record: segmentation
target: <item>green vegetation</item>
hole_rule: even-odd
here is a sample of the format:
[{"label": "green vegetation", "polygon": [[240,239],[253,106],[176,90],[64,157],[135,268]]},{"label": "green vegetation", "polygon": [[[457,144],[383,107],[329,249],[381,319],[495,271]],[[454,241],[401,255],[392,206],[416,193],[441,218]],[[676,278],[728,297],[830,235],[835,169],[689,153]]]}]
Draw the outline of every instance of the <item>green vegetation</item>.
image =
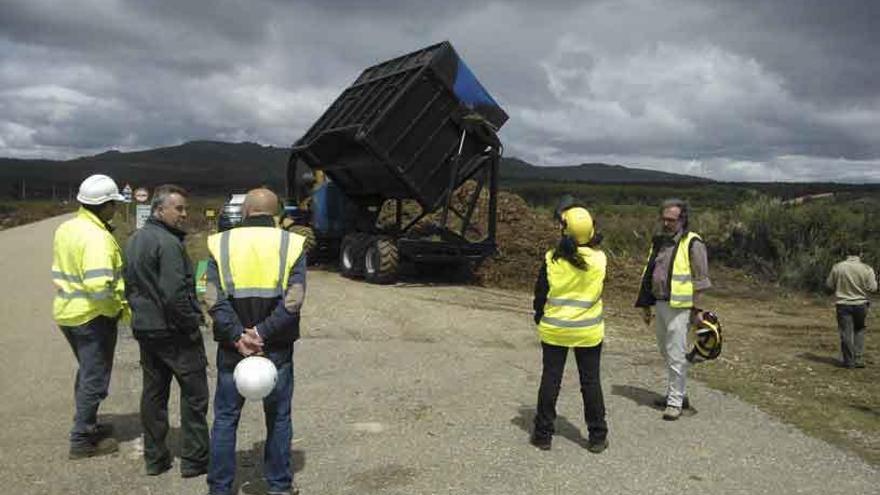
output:
[{"label": "green vegetation", "polygon": [[701,207],[728,207],[749,199],[759,194],[758,190],[743,185],[727,184],[696,184],[692,183],[678,184],[659,183],[603,184],[580,182],[558,182],[509,180],[501,182],[503,188],[521,196],[532,205],[553,208],[560,197],[565,194],[571,194],[590,205],[638,205],[656,207],[662,200],[672,197],[679,197]]},{"label": "green vegetation", "polygon": [[828,272],[833,264],[851,252],[861,252],[864,262],[876,267],[880,261],[880,246],[877,242],[880,231],[880,201],[875,198],[843,198],[833,200],[817,201],[800,205],[786,205],[778,201],[765,198],[738,206],[732,216],[727,239],[721,247],[726,262],[772,276],[785,286],[815,291],[822,290]]},{"label": "green vegetation", "polygon": [[78,205],[65,202],[60,202],[48,200],[35,200],[31,201],[6,201],[0,202],[0,230],[30,223],[46,218],[73,211],[78,207]]},{"label": "green vegetation", "polygon": [[[687,200],[692,207],[691,227],[705,238],[713,259],[733,267],[742,268],[790,288],[821,292],[827,274],[833,264],[843,258],[848,250],[862,251],[865,262],[877,267],[880,261],[880,186],[822,185],[793,185],[787,189],[778,184],[739,185],[735,184],[627,185],[525,181],[506,183],[505,189],[520,195],[534,208],[548,215],[562,195],[571,194],[583,201],[591,210],[604,237],[603,247],[614,258],[641,258],[645,256],[653,233],[656,228],[657,208],[664,198],[677,197]],[[791,190],[809,194],[834,192],[834,196],[800,202],[784,201],[772,194],[784,192],[783,197],[792,198]]]}]

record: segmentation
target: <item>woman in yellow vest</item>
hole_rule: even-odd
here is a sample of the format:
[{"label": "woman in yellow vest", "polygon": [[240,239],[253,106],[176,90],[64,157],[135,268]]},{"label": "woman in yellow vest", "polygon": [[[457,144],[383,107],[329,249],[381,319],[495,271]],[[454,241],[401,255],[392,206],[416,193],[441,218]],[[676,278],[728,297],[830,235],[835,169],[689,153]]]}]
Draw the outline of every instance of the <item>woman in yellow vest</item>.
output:
[{"label": "woman in yellow vest", "polygon": [[556,404],[566,359],[570,348],[574,350],[579,373],[584,410],[589,435],[587,449],[594,453],[601,453],[608,445],[604,403],[600,380],[600,359],[604,328],[602,296],[606,271],[606,255],[598,248],[599,236],[595,235],[593,221],[587,209],[574,203],[572,199],[564,199],[556,213],[562,228],[562,235],[557,247],[547,252],[536,282],[534,304],[535,318],[543,353],[543,371],[538,396],[537,409],[531,443],[542,450],[550,450],[556,415]]}]

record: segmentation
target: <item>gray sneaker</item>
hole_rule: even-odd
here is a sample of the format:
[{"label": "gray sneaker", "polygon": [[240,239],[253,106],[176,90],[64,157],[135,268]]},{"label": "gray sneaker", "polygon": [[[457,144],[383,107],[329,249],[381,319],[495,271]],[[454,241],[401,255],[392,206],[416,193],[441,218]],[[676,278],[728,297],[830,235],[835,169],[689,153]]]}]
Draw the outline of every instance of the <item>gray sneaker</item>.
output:
[{"label": "gray sneaker", "polygon": [[[653,401],[654,406],[663,409],[667,406],[667,397],[661,397]],[[690,409],[690,404],[689,397],[685,395],[682,405],[682,409]]]},{"label": "gray sneaker", "polygon": [[667,406],[662,416],[664,420],[670,421],[674,421],[678,419],[681,415],[681,408],[672,406]]}]

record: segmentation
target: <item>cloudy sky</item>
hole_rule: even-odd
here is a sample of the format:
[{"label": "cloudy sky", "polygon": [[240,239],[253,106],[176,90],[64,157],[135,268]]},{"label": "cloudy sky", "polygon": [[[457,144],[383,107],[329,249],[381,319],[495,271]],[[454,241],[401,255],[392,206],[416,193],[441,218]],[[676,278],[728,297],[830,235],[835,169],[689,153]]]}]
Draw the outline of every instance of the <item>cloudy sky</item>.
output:
[{"label": "cloudy sky", "polygon": [[365,66],[447,39],[511,117],[501,132],[508,155],[546,166],[599,161],[734,180],[830,180],[880,183],[880,1],[772,0],[557,1],[373,0],[69,0],[0,0],[0,157],[70,158],[111,149],[132,150],[177,144],[196,139],[250,141],[279,146],[291,145]]}]

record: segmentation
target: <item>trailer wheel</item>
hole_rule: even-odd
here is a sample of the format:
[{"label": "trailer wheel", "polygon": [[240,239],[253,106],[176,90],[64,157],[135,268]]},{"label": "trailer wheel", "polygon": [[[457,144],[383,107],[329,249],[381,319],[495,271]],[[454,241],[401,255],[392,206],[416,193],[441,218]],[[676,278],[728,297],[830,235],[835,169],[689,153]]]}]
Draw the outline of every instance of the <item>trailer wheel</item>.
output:
[{"label": "trailer wheel", "polygon": [[343,239],[339,251],[339,268],[342,275],[349,278],[361,277],[364,273],[364,253],[368,238],[365,234],[356,233],[346,235]]},{"label": "trailer wheel", "polygon": [[387,237],[376,237],[371,239],[367,246],[364,256],[364,272],[366,281],[371,283],[382,284],[387,284],[392,283],[396,280],[398,273],[399,256],[397,246],[395,240]]},{"label": "trailer wheel", "polygon": [[306,253],[307,259],[310,263],[315,261],[316,248],[316,237],[312,228],[304,225],[292,225],[287,228],[289,232],[303,236],[305,239],[303,246],[303,252]]}]

